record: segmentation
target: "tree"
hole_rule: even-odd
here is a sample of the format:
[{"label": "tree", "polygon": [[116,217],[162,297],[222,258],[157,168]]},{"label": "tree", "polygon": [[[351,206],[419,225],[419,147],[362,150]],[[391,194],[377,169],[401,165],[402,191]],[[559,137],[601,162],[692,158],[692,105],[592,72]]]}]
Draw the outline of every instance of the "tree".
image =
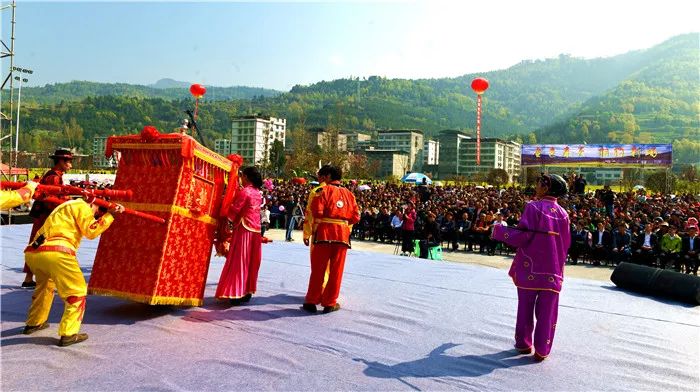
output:
[{"label": "tree", "polygon": [[680,170],[679,178],[685,181],[696,182],[700,180],[700,173],[698,173],[699,166],[691,165],[683,165]]},{"label": "tree", "polygon": [[368,159],[367,155],[355,154],[351,154],[348,160],[348,172],[343,176],[347,178],[364,179],[372,179],[376,178],[379,168],[379,161]]},{"label": "tree", "polygon": [[503,169],[499,168],[494,168],[489,171],[486,177],[486,181],[490,184],[498,187],[509,182],[509,176],[507,172]]},{"label": "tree", "polygon": [[528,134],[528,144],[537,144],[537,137],[535,133],[534,132],[530,132],[532,133]]},{"label": "tree", "polygon": [[75,149],[81,146],[81,142],[83,142],[83,129],[77,122],[75,118],[71,118],[68,124],[64,125],[64,134],[68,142],[68,144],[71,149]]},{"label": "tree", "polygon": [[271,167],[276,177],[280,177],[281,174],[285,167],[286,159],[283,143],[279,140],[275,140],[272,145],[270,152],[270,159]]},{"label": "tree", "polygon": [[660,170],[662,171],[657,171],[650,175],[646,177],[645,186],[649,189],[655,192],[672,192],[675,188],[677,178],[670,171],[664,170]]}]

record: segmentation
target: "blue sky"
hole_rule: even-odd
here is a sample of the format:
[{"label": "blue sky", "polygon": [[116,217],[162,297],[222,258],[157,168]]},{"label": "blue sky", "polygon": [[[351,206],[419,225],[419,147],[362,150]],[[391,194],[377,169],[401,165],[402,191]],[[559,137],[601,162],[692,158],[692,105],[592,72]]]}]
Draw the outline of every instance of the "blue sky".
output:
[{"label": "blue sky", "polygon": [[[587,58],[608,56],[653,46],[675,35],[700,30],[697,19],[700,7],[691,1],[672,0],[643,2],[602,0],[576,1],[508,1],[504,0],[408,2],[235,3],[133,2],[37,2],[24,0],[17,3],[16,48],[15,65],[35,69],[30,85],[80,80],[150,84],[164,77],[216,86],[246,85],[287,90],[296,84],[305,84],[344,77],[377,75],[406,78],[438,78],[506,68],[524,59],[549,58],[564,53]],[[9,12],[2,11],[2,38],[9,43]],[[6,60],[2,65],[3,73],[8,69]]]}]

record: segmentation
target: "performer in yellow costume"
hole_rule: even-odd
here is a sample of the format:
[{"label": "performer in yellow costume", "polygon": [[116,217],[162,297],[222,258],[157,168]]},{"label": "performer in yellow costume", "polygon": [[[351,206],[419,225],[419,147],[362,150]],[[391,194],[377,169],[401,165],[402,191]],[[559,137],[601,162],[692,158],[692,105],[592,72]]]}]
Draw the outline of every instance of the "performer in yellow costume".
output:
[{"label": "performer in yellow costume", "polygon": [[25,261],[35,274],[37,283],[23,333],[27,335],[50,326],[47,321],[53,300],[55,288],[64,302],[64,312],[59,326],[60,346],[66,346],[84,341],[88,338],[87,334],[79,333],[84,311],[87,292],[87,286],[76,257],[76,252],[83,236],[92,239],[96,238],[110,226],[114,219],[112,214],[124,212],[124,207],[118,204],[98,219],[94,219],[99,207],[80,199],[64,202],[55,208],[35,235],[30,245],[25,250]]},{"label": "performer in yellow costume", "polygon": [[16,207],[29,202],[34,192],[39,184],[30,180],[24,187],[16,190],[0,190],[0,210],[3,210],[11,208]]}]

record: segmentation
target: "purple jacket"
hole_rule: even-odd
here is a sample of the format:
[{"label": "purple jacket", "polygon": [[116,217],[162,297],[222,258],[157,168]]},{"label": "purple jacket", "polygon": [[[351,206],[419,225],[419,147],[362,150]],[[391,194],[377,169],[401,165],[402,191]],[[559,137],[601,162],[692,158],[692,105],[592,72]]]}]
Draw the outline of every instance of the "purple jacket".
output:
[{"label": "purple jacket", "polygon": [[[541,200],[531,202],[527,204],[517,227],[512,228],[496,225],[493,231],[493,238],[518,249],[509,272],[516,286],[523,289],[561,291],[567,253],[571,242],[569,217],[566,211],[559,205],[554,197],[546,197]],[[527,231],[527,229],[544,232],[553,232],[558,234],[546,234]]]}]

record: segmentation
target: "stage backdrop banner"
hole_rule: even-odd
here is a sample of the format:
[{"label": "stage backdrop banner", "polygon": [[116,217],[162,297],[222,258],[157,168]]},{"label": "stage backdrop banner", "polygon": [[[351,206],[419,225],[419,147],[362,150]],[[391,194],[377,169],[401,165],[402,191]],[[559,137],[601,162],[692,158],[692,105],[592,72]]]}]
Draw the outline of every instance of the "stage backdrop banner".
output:
[{"label": "stage backdrop banner", "polygon": [[539,166],[543,165],[554,166],[610,167],[672,167],[672,144],[574,144],[570,145],[558,144],[539,144],[537,145],[523,145],[521,155],[521,166]]}]

